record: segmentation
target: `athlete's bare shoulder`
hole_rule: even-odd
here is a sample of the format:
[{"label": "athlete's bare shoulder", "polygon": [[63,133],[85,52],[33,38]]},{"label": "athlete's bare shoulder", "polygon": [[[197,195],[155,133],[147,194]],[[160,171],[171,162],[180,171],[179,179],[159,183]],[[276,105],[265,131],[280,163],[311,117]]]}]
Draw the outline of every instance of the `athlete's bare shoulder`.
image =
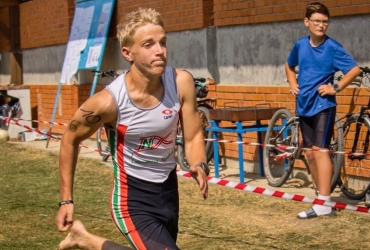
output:
[{"label": "athlete's bare shoulder", "polygon": [[180,101],[183,104],[188,101],[195,102],[195,90],[193,76],[188,71],[179,69],[176,69],[176,80]]},{"label": "athlete's bare shoulder", "polygon": [[190,72],[176,68],[175,67],[176,75],[176,79],[178,83],[181,82],[179,83],[190,84],[188,83],[193,84],[193,77]]},{"label": "athlete's bare shoulder", "polygon": [[98,92],[89,98],[86,102],[81,105],[80,110],[81,111],[87,111],[95,113],[93,114],[100,117],[102,123],[114,123],[117,117],[117,111],[115,103],[111,94],[108,90],[105,89],[99,92]]}]

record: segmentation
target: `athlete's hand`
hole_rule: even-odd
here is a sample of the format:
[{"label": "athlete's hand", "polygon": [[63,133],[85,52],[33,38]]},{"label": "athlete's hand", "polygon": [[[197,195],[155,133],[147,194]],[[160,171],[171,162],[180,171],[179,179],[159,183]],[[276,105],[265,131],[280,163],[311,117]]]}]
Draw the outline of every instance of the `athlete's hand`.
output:
[{"label": "athlete's hand", "polygon": [[56,223],[58,230],[62,232],[66,231],[72,226],[73,220],[74,204],[64,204],[59,207],[59,211],[58,211],[56,219]]},{"label": "athlete's hand", "polygon": [[191,175],[196,181],[198,184],[202,195],[204,199],[207,199],[208,195],[208,187],[207,176],[205,172],[201,167],[192,166],[188,168]]},{"label": "athlete's hand", "polygon": [[333,87],[329,82],[328,84],[324,84],[319,87],[318,90],[317,90],[320,96],[331,95],[336,95],[337,92],[336,92]]}]

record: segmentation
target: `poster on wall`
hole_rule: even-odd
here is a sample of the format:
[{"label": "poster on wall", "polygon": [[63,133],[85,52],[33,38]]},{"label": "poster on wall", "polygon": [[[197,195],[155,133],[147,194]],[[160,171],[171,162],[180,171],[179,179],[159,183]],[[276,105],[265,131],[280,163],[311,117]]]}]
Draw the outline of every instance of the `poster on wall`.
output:
[{"label": "poster on wall", "polygon": [[86,47],[92,21],[94,12],[94,6],[89,6],[87,7],[77,7],[75,11],[75,15],[73,21],[70,35],[68,43],[65,57],[62,70],[60,82],[70,84],[73,76],[77,71],[79,63],[81,56],[81,52],[83,52]]},{"label": "poster on wall", "polygon": [[79,69],[97,69],[101,63],[110,22],[114,6],[114,0],[86,0],[84,1],[76,1],[76,7],[71,29],[69,40],[67,46],[65,57],[61,74],[60,83],[67,84],[74,84],[75,75]]}]

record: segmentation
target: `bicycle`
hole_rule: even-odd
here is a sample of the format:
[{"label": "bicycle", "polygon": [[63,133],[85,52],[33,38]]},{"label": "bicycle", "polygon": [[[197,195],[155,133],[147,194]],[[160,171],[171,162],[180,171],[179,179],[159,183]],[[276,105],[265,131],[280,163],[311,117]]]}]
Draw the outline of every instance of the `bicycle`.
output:
[{"label": "bicycle", "polygon": [[[264,162],[264,169],[266,177],[270,186],[279,187],[286,183],[286,182],[291,176],[294,166],[295,160],[301,160],[308,174],[310,174],[308,162],[303,153],[305,149],[303,147],[300,139],[299,118],[293,116],[289,110],[285,109],[281,109],[274,114],[269,123],[265,137],[265,146],[263,150]],[[331,182],[331,192],[336,188],[339,175],[343,159],[343,155],[334,152],[343,151],[343,132],[341,122],[336,116],[334,126],[334,133],[329,148],[330,156],[333,166],[333,174]],[[315,189],[315,183],[313,183]]]},{"label": "bicycle", "polygon": [[[361,106],[359,111],[356,113],[348,113],[341,119],[345,119],[343,124],[344,148],[344,153],[346,156],[343,160],[343,165],[338,180],[338,184],[344,195],[353,200],[360,200],[364,198],[368,191],[370,191],[370,183],[368,179],[370,175],[370,162],[368,150],[369,149],[370,123],[370,96],[367,106]],[[370,84],[370,71],[369,67],[360,67],[361,71],[360,76],[360,80],[354,81],[352,84],[360,87],[362,84],[369,92]]]},{"label": "bicycle", "polygon": [[[97,131],[96,136],[97,143],[97,147],[99,151],[99,153],[102,157],[102,161],[106,162],[109,158],[110,154],[110,147],[108,141],[108,137],[107,132],[104,126],[104,124],[102,124]],[[92,72],[103,78],[108,76],[114,79],[120,75],[116,74],[113,70],[101,71],[93,70]]]},{"label": "bicycle", "polygon": [[[203,133],[205,140],[205,146],[207,158],[207,162],[211,161],[213,157],[213,150],[212,133],[204,128],[210,126],[211,122],[209,112],[210,109],[213,109],[213,106],[209,104],[214,102],[214,99],[206,98],[208,93],[208,89],[206,85],[208,84],[207,79],[199,77],[194,78],[194,82],[196,89],[197,104],[198,110],[200,116],[203,129]],[[180,123],[179,123],[176,143],[177,145],[177,153],[176,158],[181,170],[185,171],[189,171],[189,166],[186,159],[185,152],[185,146],[182,137],[182,132]]]}]

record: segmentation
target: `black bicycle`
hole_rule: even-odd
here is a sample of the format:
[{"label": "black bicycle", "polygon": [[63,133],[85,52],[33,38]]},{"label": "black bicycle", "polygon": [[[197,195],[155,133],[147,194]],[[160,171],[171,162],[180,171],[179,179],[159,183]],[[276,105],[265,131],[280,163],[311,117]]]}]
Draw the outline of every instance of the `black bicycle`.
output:
[{"label": "black bicycle", "polygon": [[[303,153],[306,149],[302,148],[301,135],[299,127],[299,118],[293,116],[289,110],[285,109],[280,109],[272,117],[268,126],[265,138],[265,146],[263,150],[264,162],[264,169],[269,185],[276,187],[282,186],[290,177],[296,162],[296,160],[301,160],[308,173],[310,174],[309,165]],[[339,119],[336,119],[334,133],[329,148],[330,156],[333,166],[333,174],[331,184],[331,191],[335,190],[343,159],[343,155],[334,152],[343,151],[343,132],[341,123]]]},{"label": "black bicycle", "polygon": [[[346,120],[343,122],[344,140],[344,150],[345,156],[342,162],[343,166],[338,179],[338,184],[340,187],[342,192],[350,199],[359,200],[363,199],[368,191],[370,191],[370,183],[369,179],[370,173],[369,141],[370,135],[370,97],[366,106],[361,106],[359,111],[356,113],[348,113],[345,117],[341,118]],[[359,87],[363,86],[366,90],[370,91],[370,71],[369,67],[360,67],[361,70],[360,79],[351,83]]]},{"label": "black bicycle", "polygon": [[[265,146],[263,151],[264,159],[264,169],[269,185],[276,187],[283,186],[290,177],[295,166],[296,160],[301,160],[308,174],[310,174],[309,164],[303,153],[305,149],[302,148],[301,137],[301,133],[299,127],[299,118],[293,116],[289,110],[285,109],[281,109],[276,112],[271,119],[265,137]],[[333,167],[333,171],[331,183],[331,192],[336,188],[344,156],[335,152],[343,150],[343,127],[340,120],[336,116],[334,127],[334,131],[329,148],[330,156]],[[340,77],[335,77],[334,80],[340,80]],[[300,72],[296,71],[296,75]],[[314,188],[316,184],[313,182]]]}]

